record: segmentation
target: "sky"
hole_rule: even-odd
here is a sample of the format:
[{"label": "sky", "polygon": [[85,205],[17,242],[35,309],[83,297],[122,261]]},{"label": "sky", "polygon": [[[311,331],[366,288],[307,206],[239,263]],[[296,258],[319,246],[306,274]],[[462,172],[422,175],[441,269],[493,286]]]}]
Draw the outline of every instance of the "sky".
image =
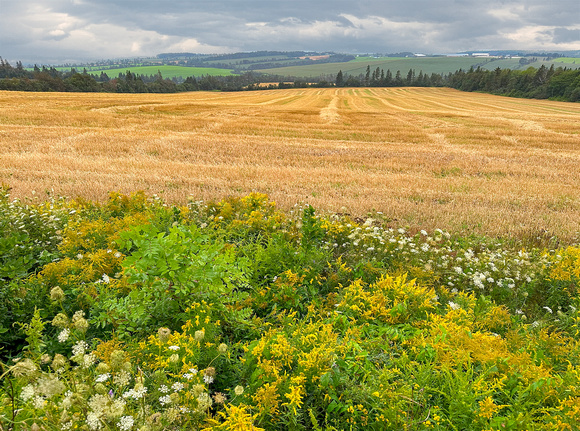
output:
[{"label": "sky", "polygon": [[115,58],[144,57],[167,52],[222,53],[259,50],[336,52],[343,53],[385,53],[410,52],[427,54],[495,50],[521,50],[544,51],[580,50],[580,1],[574,0],[326,0],[68,0],[0,0],[0,56],[10,61],[47,64]]}]

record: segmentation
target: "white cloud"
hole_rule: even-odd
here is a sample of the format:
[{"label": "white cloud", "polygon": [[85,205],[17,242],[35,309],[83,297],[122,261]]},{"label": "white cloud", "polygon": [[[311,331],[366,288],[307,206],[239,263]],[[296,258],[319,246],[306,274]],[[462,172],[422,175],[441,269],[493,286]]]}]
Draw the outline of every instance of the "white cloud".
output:
[{"label": "white cloud", "polygon": [[579,37],[575,40],[559,43],[554,42],[554,32],[560,27],[550,26],[525,26],[512,31],[500,32],[501,37],[509,44],[513,47],[517,47],[521,49],[569,50],[576,50],[580,49],[580,26],[566,28],[566,30],[575,31]]}]

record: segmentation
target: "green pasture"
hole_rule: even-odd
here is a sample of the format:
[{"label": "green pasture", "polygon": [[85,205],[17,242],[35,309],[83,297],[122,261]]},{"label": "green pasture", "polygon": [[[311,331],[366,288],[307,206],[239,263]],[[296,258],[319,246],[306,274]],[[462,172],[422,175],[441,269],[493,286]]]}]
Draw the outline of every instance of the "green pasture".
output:
[{"label": "green pasture", "polygon": [[[155,75],[160,71],[164,79],[167,78],[181,77],[186,78],[192,76],[199,77],[203,75],[220,76],[229,76],[234,74],[232,70],[208,67],[188,67],[172,65],[156,65],[154,66],[121,66],[113,68],[108,67],[84,67],[82,66],[74,68],[77,72],[82,72],[85,68],[91,75],[100,75],[101,71],[105,73],[111,78],[117,77],[119,73],[124,73],[128,70],[132,73],[139,75]],[[55,67],[56,71],[67,72],[71,70],[71,67]],[[33,70],[33,68],[26,68],[29,70]]]},{"label": "green pasture", "polygon": [[580,65],[580,58],[568,57],[563,57],[554,60],[555,63],[568,63],[576,64]]},{"label": "green pasture", "polygon": [[231,70],[215,68],[195,67],[189,67],[169,65],[164,65],[162,66],[144,66],[113,69],[92,69],[90,73],[96,73],[105,72],[111,78],[115,77],[120,73],[124,73],[128,70],[135,74],[142,75],[154,75],[161,71],[163,78],[168,78],[181,77],[186,78],[192,76],[198,77],[203,75],[220,76],[226,76],[233,75]]},{"label": "green pasture", "polygon": [[555,68],[561,67],[576,68],[580,67],[580,59],[575,59],[579,62],[576,65],[571,62],[568,63],[560,61],[561,59],[546,61],[540,60],[533,62],[525,64],[520,64],[520,59],[516,58],[510,59],[499,59],[491,61],[482,66],[483,69],[492,70],[499,68],[503,69],[520,70],[525,70],[531,67],[538,69],[543,65],[549,69],[553,64]]},{"label": "green pasture", "polygon": [[390,58],[386,57],[377,59],[369,57],[360,58],[346,63],[330,63],[305,66],[285,67],[261,70],[262,72],[271,74],[287,76],[314,77],[322,75],[335,75],[340,70],[348,74],[353,75],[364,74],[368,64],[373,70],[377,68],[385,70],[390,69],[393,74],[399,69],[402,74],[407,73],[410,69],[414,69],[418,73],[422,71],[429,74],[434,73],[440,74],[454,72],[459,69],[467,70],[471,67],[483,66],[489,63],[491,59],[481,58],[457,57],[431,57],[409,58]]}]

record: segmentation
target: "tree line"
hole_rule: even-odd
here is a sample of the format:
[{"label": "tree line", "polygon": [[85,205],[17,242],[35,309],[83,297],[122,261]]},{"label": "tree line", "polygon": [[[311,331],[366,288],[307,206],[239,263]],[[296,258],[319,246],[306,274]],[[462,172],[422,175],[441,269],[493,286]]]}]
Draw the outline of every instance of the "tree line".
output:
[{"label": "tree line", "polygon": [[183,80],[163,78],[160,72],[154,75],[135,74],[128,70],[111,79],[106,72],[102,72],[98,75],[90,74],[85,70],[78,72],[74,68],[66,72],[60,71],[53,67],[35,66],[33,70],[27,70],[23,67],[21,62],[17,62],[15,67],[0,57],[0,90],[27,91],[88,92],[147,93],[171,93],[191,91],[210,91],[214,90],[227,91],[237,91],[256,83],[257,79],[256,74],[249,72],[244,74],[221,77],[206,75],[198,77],[189,77]]},{"label": "tree line", "polygon": [[480,68],[470,68],[467,72],[460,69],[454,73],[444,74],[424,74],[421,70],[418,75],[412,68],[405,76],[399,70],[393,75],[390,70],[385,71],[378,68],[372,71],[368,65],[365,73],[356,76],[343,74],[340,70],[336,76],[335,85],[339,87],[399,87],[404,86],[427,87],[439,87],[443,86],[471,92],[476,91],[521,98],[551,99],[576,102],[580,101],[580,69],[556,68],[552,65],[549,69],[543,65],[536,69],[531,67],[523,71],[497,68],[491,71]]},{"label": "tree line", "polygon": [[0,57],[0,90],[27,91],[94,92],[139,93],[170,93],[190,91],[237,91],[263,89],[260,83],[273,81],[278,82],[266,88],[344,87],[400,87],[404,86],[425,87],[449,87],[465,91],[477,91],[516,97],[560,100],[576,102],[580,101],[580,69],[557,68],[542,66],[536,69],[531,67],[523,71],[497,68],[490,71],[478,67],[447,74],[425,73],[411,69],[405,75],[398,70],[394,73],[380,68],[371,69],[368,65],[365,73],[354,75],[339,71],[336,77],[328,76],[308,80],[260,74],[255,72],[249,72],[239,75],[189,77],[183,80],[163,78],[160,72],[154,75],[140,75],[127,71],[111,79],[104,71],[97,75],[90,74],[85,70],[79,72],[74,69],[66,72],[59,71],[53,67],[35,66],[33,70],[26,70],[19,61],[14,67]]}]

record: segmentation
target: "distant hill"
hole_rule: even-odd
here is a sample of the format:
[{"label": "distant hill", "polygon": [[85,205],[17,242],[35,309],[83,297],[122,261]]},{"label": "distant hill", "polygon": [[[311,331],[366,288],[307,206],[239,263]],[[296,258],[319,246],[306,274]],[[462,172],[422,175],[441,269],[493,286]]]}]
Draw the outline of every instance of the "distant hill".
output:
[{"label": "distant hill", "polygon": [[333,80],[340,70],[346,75],[356,76],[366,73],[367,68],[389,70],[394,74],[398,71],[405,75],[410,70],[427,74],[449,74],[461,69],[465,71],[479,67],[485,70],[501,69],[524,70],[530,67],[539,68],[543,65],[548,67],[580,68],[580,51],[545,53],[514,51],[474,51],[448,55],[437,55],[431,56],[406,52],[387,54],[358,55],[330,52],[290,51],[255,51],[213,55],[190,53],[160,53],[156,57],[113,60],[105,60],[83,64],[66,64],[54,67],[59,71],[68,72],[72,68],[80,72],[86,70],[90,74],[99,74],[104,71],[111,79],[128,70],[135,74],[149,76],[160,72],[164,78],[177,79],[180,83],[188,77],[240,75],[249,72],[266,74],[274,79],[296,78]]},{"label": "distant hill", "polygon": [[306,66],[299,66],[281,67],[261,70],[261,72],[279,76],[292,76],[310,78],[314,78],[322,76],[334,76],[340,71],[346,74],[357,76],[366,73],[367,65],[373,70],[377,68],[391,71],[393,73],[400,71],[405,74],[412,68],[417,74],[421,71],[427,74],[445,74],[452,73],[460,69],[466,71],[473,67],[476,70],[478,66],[486,70],[493,70],[497,68],[517,70],[524,70],[530,67],[539,68],[543,65],[549,68],[552,64],[556,67],[580,68],[580,58],[557,58],[553,59],[533,57],[504,58],[502,57],[446,56],[426,57],[428,56],[399,58],[383,57],[361,57],[345,63],[335,63],[313,64]]}]

